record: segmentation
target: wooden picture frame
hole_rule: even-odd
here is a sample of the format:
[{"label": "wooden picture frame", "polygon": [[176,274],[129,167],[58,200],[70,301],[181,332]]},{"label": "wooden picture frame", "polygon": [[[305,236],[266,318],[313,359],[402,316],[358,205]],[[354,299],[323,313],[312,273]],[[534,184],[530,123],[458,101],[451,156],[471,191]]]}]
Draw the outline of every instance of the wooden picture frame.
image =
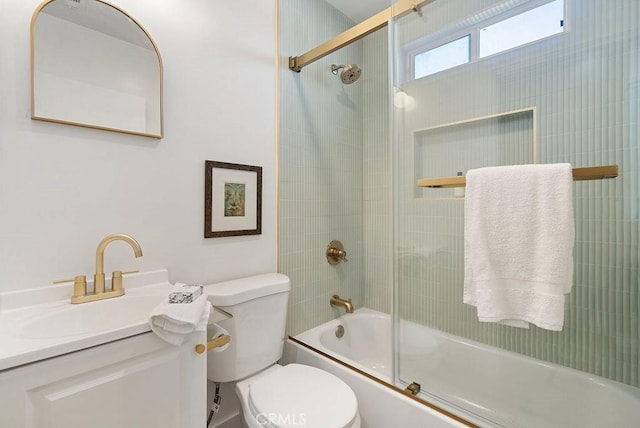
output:
[{"label": "wooden picture frame", "polygon": [[262,206],[262,167],[205,160],[205,185],[204,238],[211,238],[261,234]]}]

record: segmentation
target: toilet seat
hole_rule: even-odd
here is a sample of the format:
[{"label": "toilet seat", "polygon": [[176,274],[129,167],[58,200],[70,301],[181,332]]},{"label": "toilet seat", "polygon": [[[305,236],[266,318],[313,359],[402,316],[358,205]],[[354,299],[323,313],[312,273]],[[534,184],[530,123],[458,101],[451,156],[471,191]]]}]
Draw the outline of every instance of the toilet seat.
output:
[{"label": "toilet seat", "polygon": [[270,428],[279,428],[301,426],[308,428],[345,428],[352,427],[357,419],[357,400],[352,390],[340,379],[322,370],[309,366],[298,364],[289,364],[276,370],[272,370],[249,384],[248,406],[253,416],[262,426]]}]

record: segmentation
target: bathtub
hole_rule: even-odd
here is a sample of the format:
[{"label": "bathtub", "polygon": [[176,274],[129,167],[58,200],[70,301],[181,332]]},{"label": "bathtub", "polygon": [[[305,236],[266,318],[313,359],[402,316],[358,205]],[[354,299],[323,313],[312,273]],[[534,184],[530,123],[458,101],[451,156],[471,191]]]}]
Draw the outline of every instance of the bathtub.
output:
[{"label": "bathtub", "polygon": [[[399,362],[400,380],[404,386],[415,380],[423,386],[419,397],[440,408],[458,415],[468,422],[482,426],[527,427],[625,427],[636,426],[640,420],[640,389],[579,371],[457,337],[407,321],[401,321],[399,330],[400,354]],[[388,383],[392,381],[391,321],[389,315],[363,308],[298,335],[287,347],[295,345],[321,358],[319,353],[293,342],[298,341]],[[343,325],[344,335],[340,338],[336,337],[336,327]],[[430,418],[434,410],[424,406],[426,414],[419,417]],[[414,426],[437,426],[422,419],[423,423]],[[296,355],[288,357],[301,359],[302,350],[296,350]]]}]

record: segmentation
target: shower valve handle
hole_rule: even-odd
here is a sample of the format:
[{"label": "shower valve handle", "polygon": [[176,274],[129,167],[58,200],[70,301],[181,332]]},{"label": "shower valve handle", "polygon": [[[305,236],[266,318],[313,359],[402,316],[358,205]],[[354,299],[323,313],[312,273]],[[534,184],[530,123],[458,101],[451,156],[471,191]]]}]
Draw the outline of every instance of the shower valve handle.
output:
[{"label": "shower valve handle", "polygon": [[334,252],[334,256],[339,259],[340,259],[344,262],[348,262],[348,260],[346,256],[347,255],[346,251],[342,250],[338,250]]},{"label": "shower valve handle", "polygon": [[327,260],[330,264],[335,265],[342,261],[344,262],[348,262],[346,250],[345,252],[344,247],[340,241],[335,240],[331,241],[327,248],[326,252],[326,256]]}]

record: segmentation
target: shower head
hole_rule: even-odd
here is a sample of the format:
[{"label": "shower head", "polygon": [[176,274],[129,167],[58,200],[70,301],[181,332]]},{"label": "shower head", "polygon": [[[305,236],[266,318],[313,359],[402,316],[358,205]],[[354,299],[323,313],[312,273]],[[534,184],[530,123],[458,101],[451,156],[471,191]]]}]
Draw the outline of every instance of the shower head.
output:
[{"label": "shower head", "polygon": [[332,64],[331,70],[334,75],[337,75],[339,69],[343,69],[340,75],[341,80],[345,84],[349,84],[353,83],[358,80],[360,76],[362,71],[356,64],[344,65],[338,65]]}]

